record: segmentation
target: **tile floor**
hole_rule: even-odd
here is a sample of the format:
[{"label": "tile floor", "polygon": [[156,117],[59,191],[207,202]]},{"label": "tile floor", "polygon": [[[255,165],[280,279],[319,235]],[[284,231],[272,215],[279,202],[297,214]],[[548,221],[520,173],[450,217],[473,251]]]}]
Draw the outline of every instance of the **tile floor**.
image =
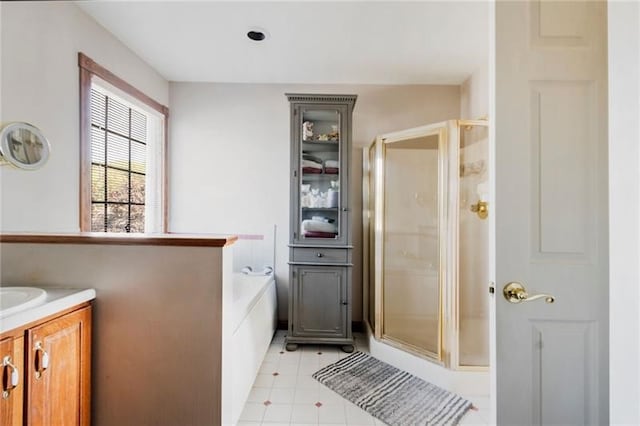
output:
[{"label": "tile floor", "polygon": [[[287,352],[284,348],[285,331],[278,330],[267,353],[243,411],[238,426],[261,425],[269,426],[284,425],[324,425],[375,426],[384,424],[363,410],[317,382],[311,375],[319,369],[348,355],[340,350],[339,346],[319,345],[301,345],[297,351]],[[467,412],[460,425],[488,425],[488,398],[466,396],[478,409]],[[356,350],[369,352],[363,335],[356,334]]]}]

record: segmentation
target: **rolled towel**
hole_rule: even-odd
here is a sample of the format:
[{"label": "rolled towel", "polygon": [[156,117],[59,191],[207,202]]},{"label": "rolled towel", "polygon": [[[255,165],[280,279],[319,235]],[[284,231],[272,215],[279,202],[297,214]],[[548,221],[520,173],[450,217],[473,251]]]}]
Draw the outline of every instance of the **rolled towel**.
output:
[{"label": "rolled towel", "polygon": [[337,236],[337,232],[331,233],[315,231],[305,231],[304,230],[303,235],[308,238],[334,238]]},{"label": "rolled towel", "polygon": [[323,170],[321,168],[307,167],[303,167],[302,169],[302,173],[305,174],[322,174]]}]

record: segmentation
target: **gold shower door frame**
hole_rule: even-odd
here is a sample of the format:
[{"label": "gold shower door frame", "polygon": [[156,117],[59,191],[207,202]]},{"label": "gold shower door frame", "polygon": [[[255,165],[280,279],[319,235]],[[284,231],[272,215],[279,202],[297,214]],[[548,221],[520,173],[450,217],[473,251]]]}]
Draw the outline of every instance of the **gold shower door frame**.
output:
[{"label": "gold shower door frame", "polygon": [[[442,122],[382,135],[377,138],[375,144],[375,176],[373,180],[374,204],[374,239],[376,243],[374,255],[375,306],[375,321],[374,330],[376,339],[380,340],[391,346],[408,351],[441,364],[445,362],[444,358],[443,331],[443,293],[446,274],[443,261],[446,257],[446,245],[444,240],[446,236],[446,202],[442,202],[441,194],[446,194],[447,188],[446,184],[448,171],[447,152],[448,148],[447,139],[448,134],[451,130],[448,122]],[[385,168],[387,156],[387,147],[392,143],[423,137],[438,136],[438,203],[437,207],[438,215],[437,231],[438,235],[438,267],[437,286],[439,295],[438,310],[437,351],[430,351],[395,339],[391,336],[384,334],[384,290],[385,214]]]},{"label": "gold shower door frame", "polygon": [[[363,238],[365,249],[363,275],[366,284],[373,280],[374,315],[372,325],[368,299],[365,304],[365,319],[372,328],[375,338],[391,346],[414,354],[450,368],[466,371],[486,371],[489,367],[481,366],[459,366],[459,303],[458,297],[459,239],[459,210],[460,128],[464,126],[487,126],[487,120],[450,120],[446,121],[381,135],[369,147],[365,148],[363,157],[364,183],[363,223],[365,223]],[[438,135],[438,282],[439,302],[437,351],[433,352],[398,340],[384,334],[384,293],[385,197],[385,170],[387,146],[396,142]],[[364,293],[370,297],[370,284]]]},{"label": "gold shower door frame", "polygon": [[[450,368],[462,371],[480,371],[485,372],[489,370],[489,366],[469,366],[460,364],[460,308],[460,294],[459,266],[460,252],[459,248],[460,234],[460,175],[460,156],[462,138],[460,129],[466,127],[488,127],[488,122],[485,118],[475,120],[451,120],[450,123],[455,126],[455,132],[451,132],[456,136],[450,139],[451,152],[450,165],[452,172],[449,176],[450,197],[449,201],[450,209],[448,220],[450,220],[449,235],[450,255],[448,273],[451,281],[451,285],[446,285],[448,297],[446,301],[446,309],[450,314],[445,316],[445,326],[447,361],[446,365]],[[489,339],[489,332],[485,338]]]}]

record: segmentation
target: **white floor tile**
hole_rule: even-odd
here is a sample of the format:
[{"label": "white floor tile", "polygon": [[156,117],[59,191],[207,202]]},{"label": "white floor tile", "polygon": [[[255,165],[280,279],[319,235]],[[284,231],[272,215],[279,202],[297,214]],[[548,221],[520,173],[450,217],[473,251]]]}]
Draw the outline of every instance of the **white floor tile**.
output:
[{"label": "white floor tile", "polygon": [[263,362],[259,370],[259,374],[271,374],[278,371],[278,363],[276,362]]},{"label": "white floor tile", "polygon": [[305,375],[310,376],[314,373],[320,369],[318,363],[312,363],[310,364],[302,364],[299,366],[298,375]]},{"label": "white floor tile", "polygon": [[266,408],[263,403],[246,403],[243,411],[241,414],[240,419],[241,421],[256,422],[261,422]]},{"label": "white floor tile", "polygon": [[285,375],[294,375],[298,374],[299,365],[297,363],[295,363],[290,364],[281,364],[278,366],[276,371],[280,374]]},{"label": "white floor tile", "polygon": [[274,376],[270,374],[258,374],[254,383],[254,387],[265,387],[269,388],[273,386],[274,380]]},{"label": "white floor tile", "polygon": [[318,352],[320,352],[320,346],[311,344],[302,344],[304,345],[300,345],[298,351],[302,353],[304,355],[309,355],[313,354],[317,355]]},{"label": "white floor tile", "polygon": [[263,363],[273,363],[277,364],[282,356],[278,353],[268,352],[266,353],[264,358]]},{"label": "white floor tile", "polygon": [[284,334],[276,333],[272,341],[272,343],[284,343],[285,341],[285,336]]},{"label": "white floor tile", "polygon": [[490,407],[490,398],[486,396],[465,396],[465,398],[472,402],[474,406],[480,409],[484,409],[488,410]]},{"label": "white floor tile", "polygon": [[345,399],[335,392],[329,389],[324,386],[319,386],[318,400],[324,404],[345,404]]},{"label": "white floor tile", "polygon": [[470,409],[463,417],[458,425],[465,426],[487,426],[488,423],[476,412]]},{"label": "white floor tile", "polygon": [[279,356],[282,349],[274,347],[270,347],[267,351],[266,355],[270,355]]},{"label": "white floor tile", "polygon": [[298,376],[296,387],[299,389],[316,389],[316,391],[319,387],[319,382],[317,381],[309,375],[310,376]]},{"label": "white floor tile", "polygon": [[291,423],[312,424],[317,424],[318,420],[318,409],[315,405],[311,404],[294,404],[291,419]]},{"label": "white floor tile", "polygon": [[491,424],[490,418],[491,420],[491,415],[489,409],[479,409],[479,410],[475,412],[480,416],[486,424]]},{"label": "white floor tile", "polygon": [[256,387],[254,386],[251,390],[246,402],[255,402],[262,403],[267,400],[268,400],[270,395],[271,389],[267,387]]},{"label": "white floor tile", "polygon": [[296,388],[297,376],[295,375],[284,375],[280,374],[277,376],[271,376],[275,378],[272,382],[273,388]]},{"label": "white floor tile", "polygon": [[327,352],[325,352],[319,356],[319,361],[321,362],[325,362],[329,361],[334,362],[338,360],[340,354],[338,350],[335,351]]},{"label": "white floor tile", "polygon": [[259,426],[262,424],[259,422],[251,422],[239,421],[236,426]]},{"label": "white floor tile", "polygon": [[292,364],[297,364],[300,362],[301,358],[301,354],[297,351],[295,352],[286,352],[282,354],[279,354],[279,365]]},{"label": "white floor tile", "polygon": [[295,392],[294,403],[297,404],[309,404],[311,405],[319,402],[319,393],[318,389],[306,389],[297,387]]},{"label": "white floor tile", "polygon": [[285,350],[284,347],[282,343],[272,343],[269,347],[267,353],[270,354],[281,354],[279,353]]},{"label": "white floor tile", "polygon": [[288,423],[291,417],[293,405],[291,404],[277,404],[273,403],[273,404],[267,406],[263,418],[263,422],[284,422]]},{"label": "white floor tile", "polygon": [[344,403],[336,404],[326,404],[322,403],[324,404],[318,408],[318,419],[319,423],[337,424],[346,425],[346,420],[345,407]]},{"label": "white floor tile", "polygon": [[273,388],[270,394],[268,399],[271,403],[276,404],[291,404],[294,402],[295,388]]}]

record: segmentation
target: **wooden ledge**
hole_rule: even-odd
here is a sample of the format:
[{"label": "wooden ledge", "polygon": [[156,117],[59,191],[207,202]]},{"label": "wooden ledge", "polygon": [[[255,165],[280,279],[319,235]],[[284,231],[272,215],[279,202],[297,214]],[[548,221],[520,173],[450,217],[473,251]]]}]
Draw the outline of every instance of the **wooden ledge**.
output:
[{"label": "wooden ledge", "polygon": [[238,239],[237,236],[206,235],[200,234],[142,234],[106,233],[85,233],[63,234],[38,234],[6,233],[0,235],[0,243],[24,243],[47,244],[76,244],[99,245],[136,245],[169,246],[208,247],[224,247],[232,244]]}]

